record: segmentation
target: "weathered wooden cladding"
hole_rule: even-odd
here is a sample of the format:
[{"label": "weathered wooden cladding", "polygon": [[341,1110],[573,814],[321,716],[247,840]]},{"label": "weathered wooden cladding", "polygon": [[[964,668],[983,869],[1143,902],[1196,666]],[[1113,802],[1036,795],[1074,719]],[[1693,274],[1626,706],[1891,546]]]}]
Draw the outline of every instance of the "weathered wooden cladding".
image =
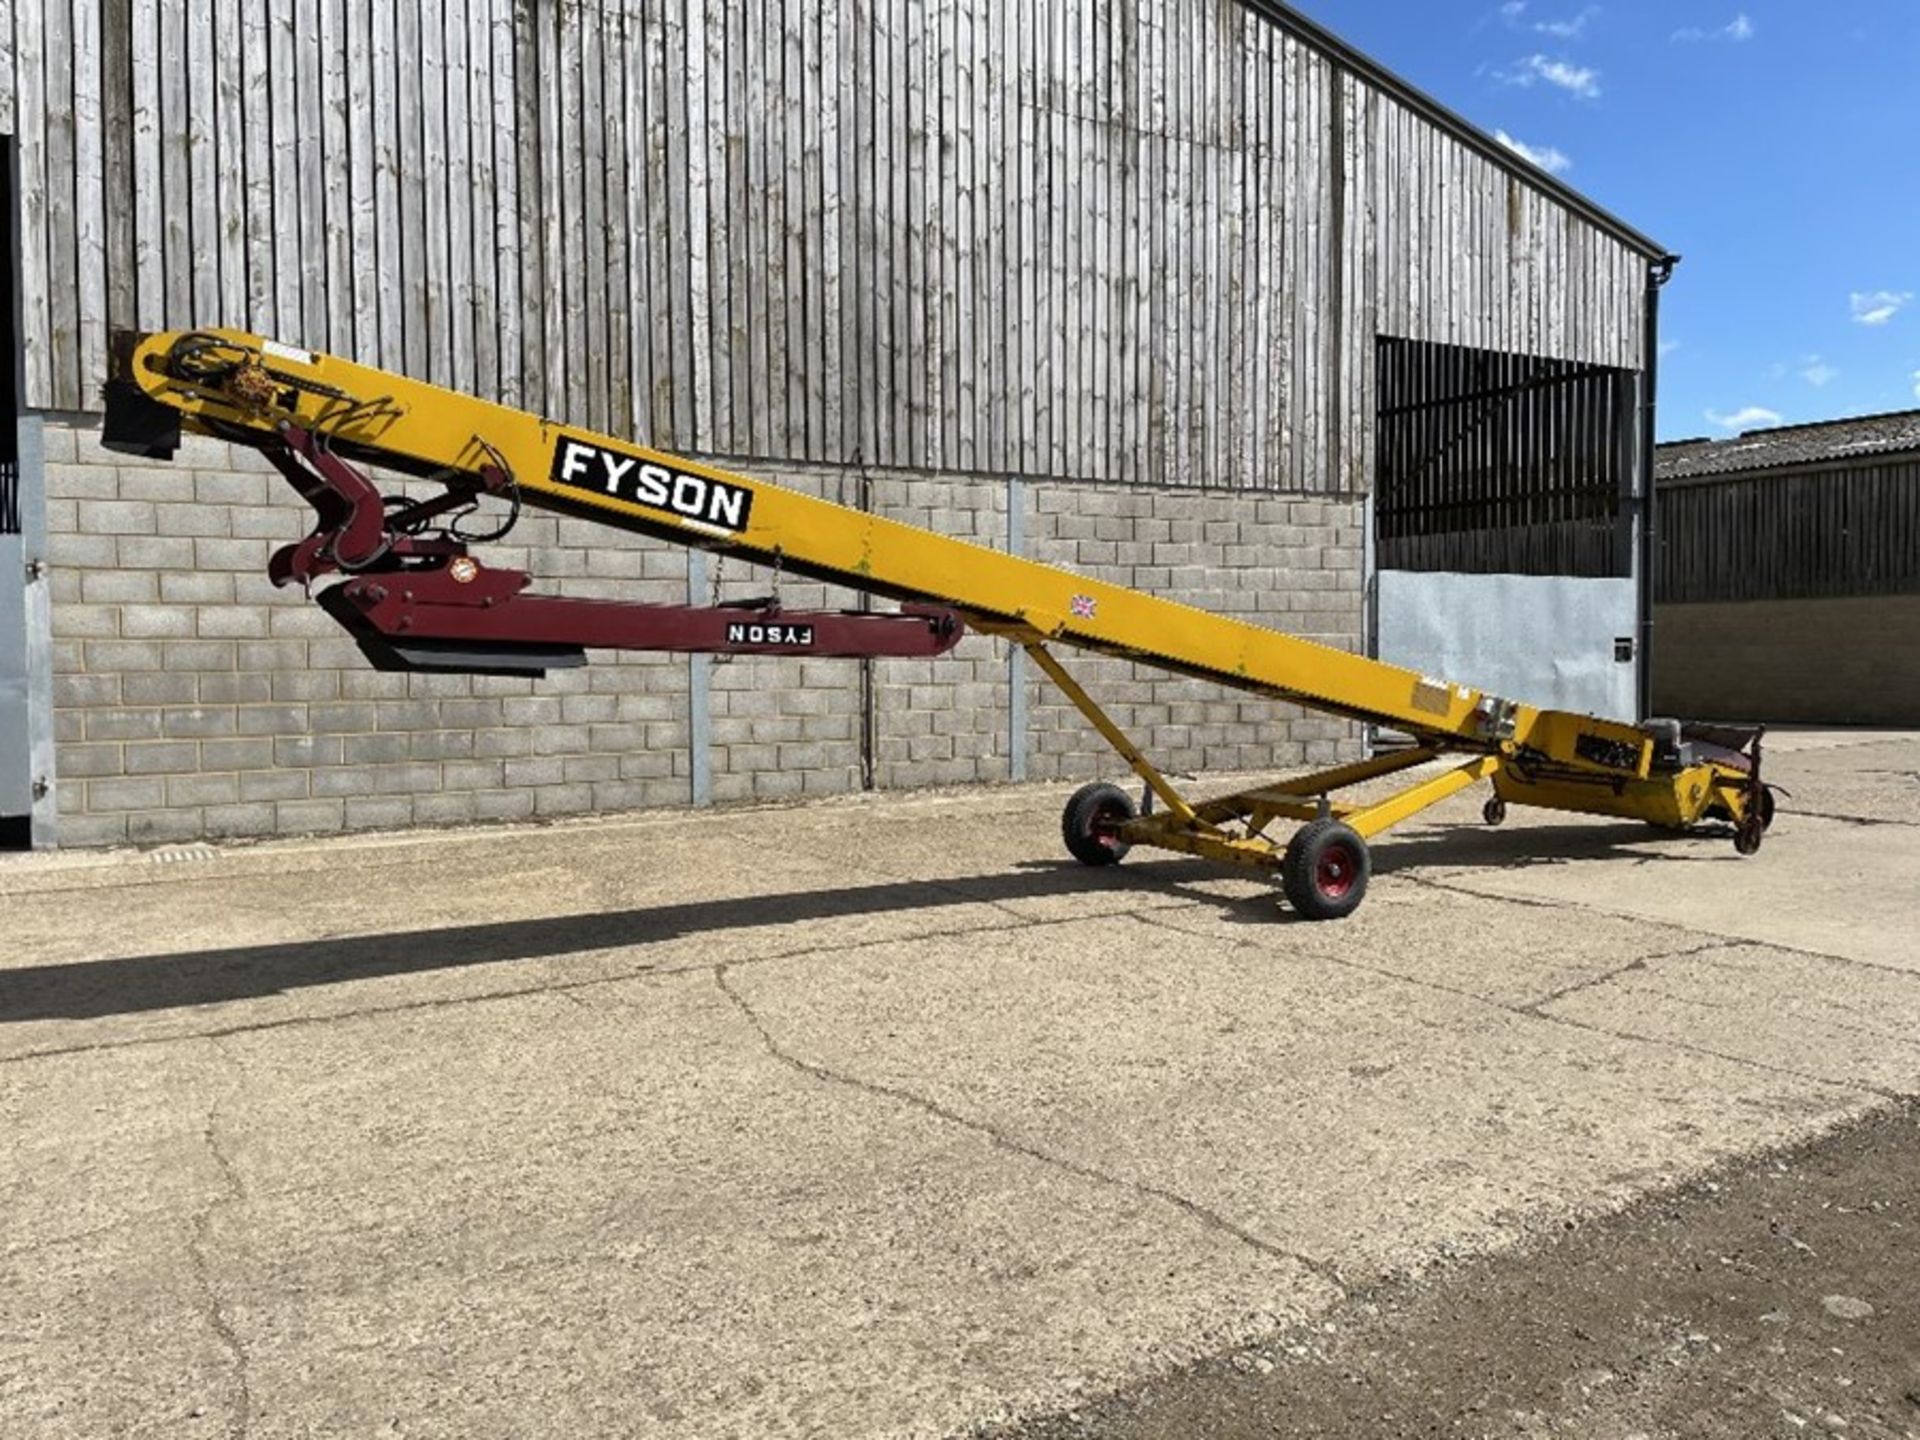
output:
[{"label": "weathered wooden cladding", "polygon": [[16,6],[3,62],[7,116],[22,137],[27,393],[36,406],[72,411],[96,405],[109,328],[236,324],[670,447],[732,457],[1308,491],[1364,491],[1373,475],[1376,335],[1638,368],[1644,254],[1420,113],[1387,86],[1235,0],[189,0],[37,0]]},{"label": "weathered wooden cladding", "polygon": [[1656,599],[1667,604],[1826,598],[1920,593],[1920,461],[1907,457],[1861,459],[1763,472],[1663,481],[1660,487]]}]

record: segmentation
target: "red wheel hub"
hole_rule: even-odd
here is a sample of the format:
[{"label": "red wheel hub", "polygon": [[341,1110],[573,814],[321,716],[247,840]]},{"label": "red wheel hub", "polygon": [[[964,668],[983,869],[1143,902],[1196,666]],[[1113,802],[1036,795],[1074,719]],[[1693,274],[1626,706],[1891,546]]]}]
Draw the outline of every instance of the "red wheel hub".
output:
[{"label": "red wheel hub", "polygon": [[1353,888],[1359,869],[1358,858],[1347,845],[1333,845],[1326,848],[1319,857],[1315,869],[1315,884],[1320,893],[1330,899],[1341,899]]},{"label": "red wheel hub", "polygon": [[1118,828],[1125,818],[1121,813],[1114,810],[1102,810],[1093,817],[1090,826],[1091,833],[1096,840],[1111,849],[1118,849],[1121,843],[1118,834]]}]

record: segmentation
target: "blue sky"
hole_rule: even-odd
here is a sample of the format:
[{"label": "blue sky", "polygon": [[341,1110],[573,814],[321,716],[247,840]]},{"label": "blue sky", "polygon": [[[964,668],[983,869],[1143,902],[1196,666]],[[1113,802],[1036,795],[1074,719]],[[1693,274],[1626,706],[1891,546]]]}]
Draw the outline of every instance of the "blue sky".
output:
[{"label": "blue sky", "polygon": [[1528,148],[1570,184],[1684,258],[1663,298],[1660,432],[1667,439],[1920,406],[1920,0],[1614,0],[1294,0],[1298,8],[1476,124]]}]

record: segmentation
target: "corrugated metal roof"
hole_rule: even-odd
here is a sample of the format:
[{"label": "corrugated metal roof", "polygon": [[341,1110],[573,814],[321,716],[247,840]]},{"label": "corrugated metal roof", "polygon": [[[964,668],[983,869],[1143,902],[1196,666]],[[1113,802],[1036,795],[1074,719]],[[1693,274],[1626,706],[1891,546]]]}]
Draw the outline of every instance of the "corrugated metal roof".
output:
[{"label": "corrugated metal roof", "polygon": [[1920,453],[1920,409],[1806,424],[1748,431],[1724,441],[1704,438],[1670,442],[1656,447],[1656,477],[1663,481],[1839,462],[1858,457],[1880,457],[1908,452]]}]

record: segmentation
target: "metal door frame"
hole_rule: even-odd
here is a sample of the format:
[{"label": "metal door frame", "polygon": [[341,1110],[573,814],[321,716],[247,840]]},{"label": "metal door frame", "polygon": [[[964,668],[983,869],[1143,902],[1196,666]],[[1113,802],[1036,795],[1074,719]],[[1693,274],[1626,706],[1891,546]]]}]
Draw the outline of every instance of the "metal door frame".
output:
[{"label": "metal door frame", "polygon": [[22,341],[19,247],[21,235],[17,143],[13,136],[0,136],[0,279],[5,303],[0,315],[6,331],[0,351],[0,464],[11,469],[11,495],[0,520],[0,587],[20,596],[20,605],[7,604],[10,622],[0,637],[0,688],[12,692],[16,716],[24,715],[24,733],[0,733],[0,822],[13,842],[21,825],[32,848],[51,848],[56,840],[55,762],[51,670],[51,589],[46,561],[46,518],[42,421],[26,414]]},{"label": "metal door frame", "polygon": [[[1639,433],[1645,412],[1646,376],[1631,369],[1383,335],[1376,335],[1376,372],[1383,375],[1391,352],[1398,382],[1389,390],[1380,379],[1374,401],[1384,427],[1387,416],[1404,417],[1392,446],[1377,430],[1374,475],[1364,514],[1365,636],[1368,654],[1420,667],[1411,656],[1383,654],[1383,575],[1443,576],[1467,586],[1483,578],[1487,606],[1534,586],[1570,581],[1560,597],[1572,611],[1612,607],[1611,585],[1624,584],[1643,594],[1646,465]],[[1632,719],[1642,717],[1646,705],[1644,600],[1629,624],[1615,617],[1612,663],[1631,666]],[[1620,709],[1612,683],[1583,702],[1559,694],[1552,702],[1561,708]],[[1389,465],[1407,468],[1389,507],[1380,504]],[[1455,659],[1459,680],[1483,685],[1511,666],[1481,665],[1483,676],[1467,673]],[[1545,444],[1539,463],[1515,464],[1519,456]],[[1545,705],[1549,691],[1515,697]],[[1438,653],[1429,664],[1450,674]],[[1396,528],[1383,536],[1391,514]]]}]

